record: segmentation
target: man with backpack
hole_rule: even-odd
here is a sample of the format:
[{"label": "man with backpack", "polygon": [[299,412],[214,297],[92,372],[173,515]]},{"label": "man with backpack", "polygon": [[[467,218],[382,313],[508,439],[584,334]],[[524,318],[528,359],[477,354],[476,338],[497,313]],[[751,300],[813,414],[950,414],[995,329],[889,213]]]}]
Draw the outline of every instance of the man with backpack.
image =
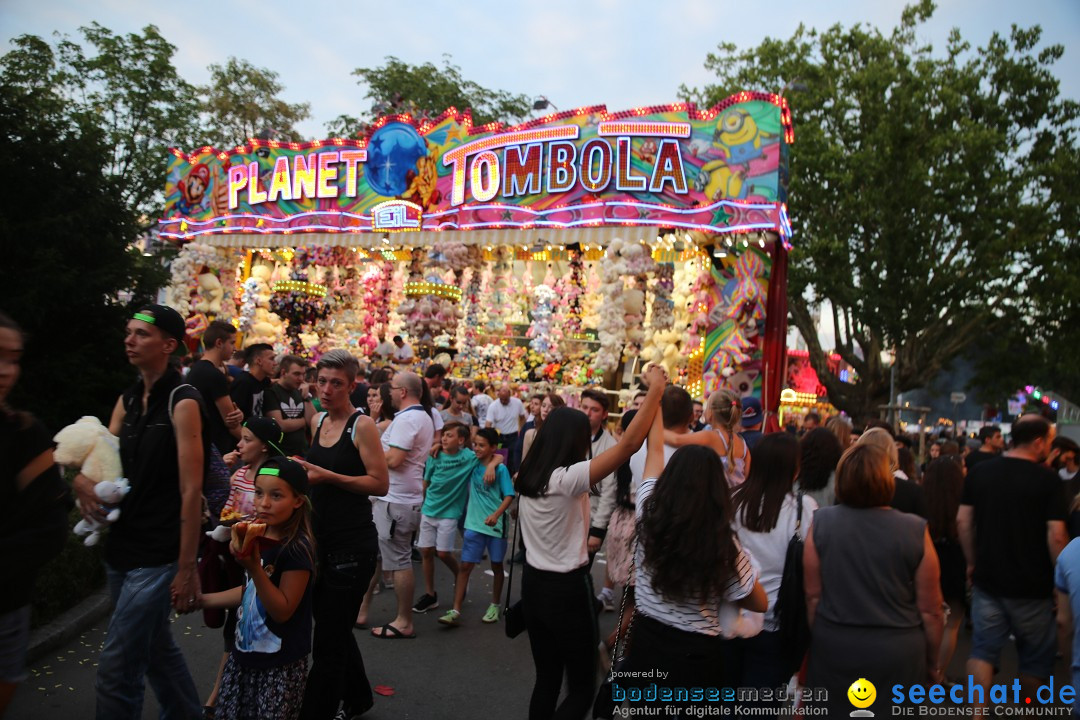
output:
[{"label": "man with backpack", "polygon": [[[125,348],[129,362],[139,371],[139,379],[116,401],[108,429],[118,437],[123,473],[132,486],[123,503],[123,512],[109,530],[104,550],[109,591],[115,607],[100,657],[97,680],[97,718],[138,718],[141,714],[145,680],[149,681],[162,708],[169,708],[174,717],[202,718],[202,707],[190,673],[169,629],[170,611],[189,612],[197,608],[201,600],[196,564],[201,521],[202,488],[209,443],[205,434],[200,392],[183,383],[179,372],[170,365],[171,356],[186,353],[184,320],[174,309],[161,305],[146,305],[127,322]],[[93,491],[94,483],[80,473],[73,484],[85,517],[101,520],[104,514]]]}]

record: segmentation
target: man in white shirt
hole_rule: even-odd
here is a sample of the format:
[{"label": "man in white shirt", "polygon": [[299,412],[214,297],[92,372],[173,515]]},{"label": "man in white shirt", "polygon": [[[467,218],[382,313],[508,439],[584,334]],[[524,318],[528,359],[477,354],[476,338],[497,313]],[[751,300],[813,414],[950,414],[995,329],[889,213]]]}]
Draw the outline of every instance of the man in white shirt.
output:
[{"label": "man in white shirt", "polygon": [[397,414],[381,438],[389,470],[389,490],[385,496],[374,501],[373,513],[384,571],[392,571],[398,608],[395,620],[371,631],[378,638],[415,637],[412,616],[414,581],[411,559],[411,543],[413,534],[419,526],[420,512],[423,501],[423,476],[426,459],[432,445],[435,431],[433,419],[420,403],[423,381],[414,372],[398,372],[391,381],[391,396]]},{"label": "man in white shirt", "polygon": [[391,355],[392,362],[399,365],[404,365],[411,364],[414,358],[414,352],[410,345],[406,344],[400,334],[393,337],[395,348]]},{"label": "man in white shirt", "polygon": [[[689,426],[692,420],[693,410],[693,400],[687,391],[681,387],[672,385],[665,388],[661,401],[661,410],[664,428],[675,434],[686,434],[690,432]],[[642,481],[647,451],[646,443],[630,458],[629,463],[631,474],[631,499]],[[664,448],[665,456],[665,466],[677,448],[673,446],[665,444]]]},{"label": "man in white shirt", "polygon": [[[616,485],[613,473],[592,487],[598,494],[590,494],[590,525],[588,543],[590,566],[596,552],[600,549],[607,531],[607,525],[615,507],[615,497]],[[596,457],[602,452],[615,445],[617,441],[605,427],[609,412],[609,397],[601,390],[587,389],[581,393],[581,408],[588,418],[592,437],[591,448],[591,457]]]},{"label": "man in white shirt", "polygon": [[391,358],[395,350],[395,345],[385,339],[385,333],[380,333],[378,337],[379,341],[373,352],[373,359],[382,362],[388,362]]},{"label": "man in white shirt", "polygon": [[[521,426],[524,422],[526,415],[524,406],[520,399],[512,396],[512,392],[509,384],[505,383],[498,388],[497,400],[490,404],[487,411],[485,426],[496,430],[500,434],[500,448],[512,448],[517,439]],[[511,472],[516,471],[516,467],[511,467]]]}]

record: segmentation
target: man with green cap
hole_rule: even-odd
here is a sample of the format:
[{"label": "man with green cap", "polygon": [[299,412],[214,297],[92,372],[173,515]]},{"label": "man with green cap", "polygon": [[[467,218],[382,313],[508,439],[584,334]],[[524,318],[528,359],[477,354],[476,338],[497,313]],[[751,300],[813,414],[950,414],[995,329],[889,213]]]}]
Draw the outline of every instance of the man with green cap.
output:
[{"label": "man with green cap", "polygon": [[[201,396],[194,387],[184,384],[179,373],[169,364],[171,356],[185,354],[185,321],[174,309],[161,305],[145,305],[126,323],[125,349],[129,362],[139,371],[139,378],[116,402],[108,428],[119,440],[122,467],[131,489],[124,500],[122,516],[110,528],[104,548],[108,585],[115,606],[99,661],[97,684],[97,718],[140,718],[146,680],[170,718],[199,718],[203,713],[192,677],[170,631],[170,610],[189,611],[199,606],[200,590],[196,568],[201,519],[201,496],[210,440],[205,432]],[[103,512],[93,490],[94,483],[80,474],[73,483],[85,517],[101,520]]]}]

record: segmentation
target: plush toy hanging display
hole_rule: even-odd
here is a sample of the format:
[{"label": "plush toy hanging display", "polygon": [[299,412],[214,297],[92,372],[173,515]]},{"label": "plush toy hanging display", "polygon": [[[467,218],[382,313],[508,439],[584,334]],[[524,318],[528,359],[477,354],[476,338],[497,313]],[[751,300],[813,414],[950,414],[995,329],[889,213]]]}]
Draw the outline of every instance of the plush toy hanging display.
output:
[{"label": "plush toy hanging display", "polygon": [[558,296],[552,288],[544,283],[535,287],[533,291],[533,301],[532,322],[526,336],[530,339],[529,347],[538,354],[540,362],[535,363],[538,365],[543,362],[550,362],[556,359],[555,350],[558,346],[558,341],[561,335],[561,330],[554,329],[552,325],[553,305]]},{"label": "plush toy hanging display", "polygon": [[627,265],[621,254],[624,244],[620,238],[615,238],[608,247],[600,264],[600,292],[603,298],[598,327],[598,338],[601,346],[594,359],[595,366],[602,372],[614,371],[618,367],[626,341],[625,308],[623,298],[624,286],[623,277],[626,273]]}]

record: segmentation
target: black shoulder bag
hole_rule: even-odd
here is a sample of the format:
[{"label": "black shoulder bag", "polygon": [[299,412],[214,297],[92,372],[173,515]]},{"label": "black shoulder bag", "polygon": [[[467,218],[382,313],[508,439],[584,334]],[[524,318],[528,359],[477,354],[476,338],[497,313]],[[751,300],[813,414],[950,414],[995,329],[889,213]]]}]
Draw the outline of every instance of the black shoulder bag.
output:
[{"label": "black shoulder bag", "polygon": [[514,556],[517,551],[518,539],[518,533],[521,519],[520,512],[515,524],[514,539],[510,549],[511,567],[507,587],[506,598],[503,611],[503,617],[505,624],[505,632],[508,638],[515,638],[526,630],[523,602],[522,598],[512,605],[510,603],[514,572],[517,563],[513,563]]},{"label": "black shoulder bag", "polygon": [[788,544],[783,573],[776,603],[776,614],[781,650],[781,663],[785,677],[789,677],[798,670],[808,649],[810,641],[810,630],[804,586],[804,576],[803,559],[804,541],[800,534],[803,495],[800,491],[796,497],[797,511],[795,532]]},{"label": "black shoulder bag", "polygon": [[624,585],[618,618],[616,632],[615,644],[612,649],[611,662],[611,667],[600,686],[594,699],[593,712],[593,719],[612,720],[619,703],[613,700],[612,689],[615,673],[624,671],[627,661],[626,654],[626,644],[633,626],[634,615],[632,615],[625,633],[620,633],[625,615],[627,602],[636,563],[637,538],[635,537],[627,579]]}]

